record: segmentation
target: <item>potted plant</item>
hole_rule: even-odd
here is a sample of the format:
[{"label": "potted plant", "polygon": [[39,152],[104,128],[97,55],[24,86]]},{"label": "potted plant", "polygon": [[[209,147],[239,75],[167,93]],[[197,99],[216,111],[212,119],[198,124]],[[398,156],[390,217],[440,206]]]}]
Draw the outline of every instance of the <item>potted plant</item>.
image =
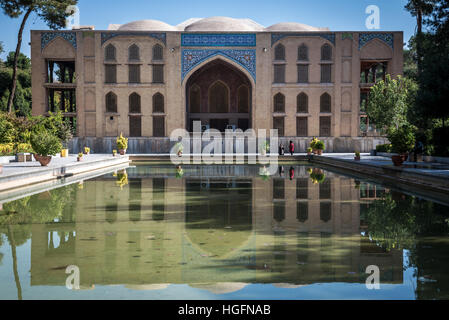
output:
[{"label": "potted plant", "polygon": [[261,153],[264,157],[270,150],[270,145],[268,141],[264,141],[261,145],[260,147],[261,151]]},{"label": "potted plant", "polygon": [[90,148],[88,147],[84,147],[84,153],[85,155],[89,155],[90,153]]},{"label": "potted plant", "polygon": [[392,146],[392,151],[397,154],[392,157],[392,161],[395,166],[401,166],[403,162],[407,160],[408,156],[408,152],[409,152],[414,148],[415,142],[414,127],[410,125],[404,125],[396,129],[390,130],[387,136]]},{"label": "potted plant", "polygon": [[267,166],[263,166],[261,169],[260,167],[259,174],[264,181],[270,180],[270,174],[267,168],[265,167]]},{"label": "potted plant", "polygon": [[117,141],[117,147],[120,154],[121,155],[125,155],[128,145],[128,139],[124,137],[123,136],[122,132],[119,137],[118,136],[116,143]]},{"label": "potted plant", "polygon": [[78,153],[77,161],[79,162],[82,161],[83,155],[83,153]]},{"label": "potted plant", "polygon": [[315,137],[314,137],[310,144],[310,148],[311,148],[313,153],[315,154],[317,153],[316,144],[319,140]]},{"label": "potted plant", "polygon": [[318,155],[322,155],[322,154],[325,149],[325,145],[323,141],[318,140],[314,145],[317,153]]},{"label": "potted plant", "polygon": [[57,136],[61,141],[63,147],[61,151],[61,157],[68,157],[69,151],[67,147],[67,143],[73,138],[72,129],[70,123],[67,121],[62,121],[62,118],[61,121],[58,121],[56,127],[57,125],[56,131],[57,129]]},{"label": "potted plant", "polygon": [[35,153],[34,156],[37,161],[43,166],[47,166],[50,162],[53,156],[54,156],[62,150],[62,145],[59,138],[53,135],[46,131],[41,131],[32,135],[31,140],[31,144],[33,149]]},{"label": "potted plant", "polygon": [[176,169],[176,177],[177,179],[181,179],[183,177],[184,173],[184,172],[181,166],[177,166]]},{"label": "potted plant", "polygon": [[325,181],[325,175],[323,170],[318,168],[315,168],[315,170],[314,168],[310,174],[310,177],[313,183],[315,184],[319,184]]},{"label": "potted plant", "polygon": [[355,151],[355,155],[354,160],[359,161],[361,160],[360,152],[359,151]]},{"label": "potted plant", "polygon": [[114,149],[112,152],[113,157],[116,157],[117,152],[118,151]]},{"label": "potted plant", "polygon": [[123,171],[119,171],[116,176],[117,178],[116,184],[117,182],[117,184],[120,188],[122,190],[124,186],[128,185],[128,176],[126,170],[121,170]]},{"label": "potted plant", "polygon": [[184,148],[182,143],[181,142],[177,142],[175,145],[174,149],[179,157],[181,157],[183,153],[183,148]]},{"label": "potted plant", "polygon": [[312,155],[313,151],[314,150],[310,147],[307,149],[307,153],[309,156]]}]

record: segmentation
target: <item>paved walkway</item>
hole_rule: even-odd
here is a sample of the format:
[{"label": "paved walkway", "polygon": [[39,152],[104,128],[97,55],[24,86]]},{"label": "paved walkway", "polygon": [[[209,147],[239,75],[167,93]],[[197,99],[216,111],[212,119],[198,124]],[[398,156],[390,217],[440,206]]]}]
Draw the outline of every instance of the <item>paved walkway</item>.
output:
[{"label": "paved walkway", "polygon": [[[3,164],[3,172],[0,176],[2,178],[19,174],[35,173],[41,171],[49,169],[54,169],[62,167],[68,167],[80,164],[80,162],[77,162],[77,156],[73,155],[66,158],[53,157],[50,163],[47,167],[43,167],[33,158],[33,162],[11,162],[8,164]],[[93,154],[89,155],[84,155],[82,163],[89,163],[109,159],[114,159],[113,155],[97,154]]]},{"label": "paved walkway", "polygon": [[354,154],[323,154],[323,157],[330,158],[347,161],[351,163],[359,164],[363,165],[379,167],[384,167],[394,169],[401,170],[405,172],[409,172],[421,174],[432,175],[440,177],[445,177],[449,178],[449,165],[440,163],[414,162],[404,162],[403,167],[395,167],[392,162],[391,158],[380,156],[371,156],[368,154],[361,154],[361,160],[359,161],[354,160]]}]

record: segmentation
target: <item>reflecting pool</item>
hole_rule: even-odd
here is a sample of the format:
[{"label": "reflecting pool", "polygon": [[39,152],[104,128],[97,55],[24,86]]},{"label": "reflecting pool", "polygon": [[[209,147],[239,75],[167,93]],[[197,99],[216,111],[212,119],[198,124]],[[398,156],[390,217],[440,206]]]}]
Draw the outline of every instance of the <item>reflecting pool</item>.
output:
[{"label": "reflecting pool", "polygon": [[[263,176],[259,166],[238,165],[222,166],[185,166],[181,168],[166,164],[142,165],[1,204],[0,212],[0,299],[449,299],[449,206],[400,192],[380,185],[342,175],[329,169],[312,167],[308,163],[282,166],[276,176]],[[367,266],[378,266],[380,290],[367,289]],[[73,288],[77,283],[66,270],[73,265],[79,272],[79,289]]]}]

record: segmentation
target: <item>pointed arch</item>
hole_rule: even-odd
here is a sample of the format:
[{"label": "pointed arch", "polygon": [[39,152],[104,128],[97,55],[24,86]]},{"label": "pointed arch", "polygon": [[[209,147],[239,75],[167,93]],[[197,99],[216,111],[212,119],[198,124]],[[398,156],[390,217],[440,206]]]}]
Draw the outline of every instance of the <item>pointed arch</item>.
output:
[{"label": "pointed arch", "polygon": [[194,84],[190,87],[189,92],[189,112],[192,113],[200,113],[201,111],[201,88],[196,84]]},{"label": "pointed arch", "polygon": [[117,96],[115,93],[111,92],[108,92],[105,98],[106,102],[106,112],[109,113],[117,113]]},{"label": "pointed arch", "polygon": [[164,97],[161,93],[157,92],[159,93],[154,94],[152,99],[153,101],[153,113],[163,113],[165,112]]},{"label": "pointed arch", "polygon": [[285,60],[285,46],[282,44],[278,44],[275,48],[275,55],[274,60],[282,61]]},{"label": "pointed arch", "polygon": [[327,93],[323,93],[320,98],[320,112],[323,113],[328,113],[332,112],[331,103],[331,96]]},{"label": "pointed arch", "polygon": [[208,90],[209,110],[210,113],[228,113],[230,108],[230,101],[229,94],[230,96],[230,91],[228,87],[225,83],[220,80],[218,80],[211,84]]},{"label": "pointed arch", "polygon": [[247,113],[249,112],[250,100],[250,91],[248,86],[243,84],[238,88],[237,93],[237,105],[238,113]]},{"label": "pointed arch", "polygon": [[286,113],[285,112],[285,97],[282,93],[278,92],[274,97],[274,112]]},{"label": "pointed arch", "polygon": [[326,43],[321,48],[321,60],[324,61],[328,61],[332,60],[333,55],[333,51],[331,46],[330,45]]},{"label": "pointed arch", "polygon": [[309,52],[308,47],[307,45],[303,43],[298,48],[298,61],[308,61],[309,59]]},{"label": "pointed arch", "polygon": [[108,44],[105,48],[105,60],[108,61],[116,61],[116,49],[114,45],[112,44]]},{"label": "pointed arch", "polygon": [[140,48],[136,44],[132,44],[128,49],[128,60],[131,61],[139,61],[140,59]]},{"label": "pointed arch", "polygon": [[152,56],[153,61],[162,61],[164,59],[163,54],[163,47],[161,45],[157,44],[155,45],[154,45],[152,50],[153,58]]},{"label": "pointed arch", "polygon": [[129,96],[129,113],[141,113],[141,96],[135,92]]},{"label": "pointed arch", "polygon": [[307,113],[309,112],[308,105],[309,104],[308,100],[308,96],[306,93],[302,92],[301,93],[297,95],[297,113]]}]

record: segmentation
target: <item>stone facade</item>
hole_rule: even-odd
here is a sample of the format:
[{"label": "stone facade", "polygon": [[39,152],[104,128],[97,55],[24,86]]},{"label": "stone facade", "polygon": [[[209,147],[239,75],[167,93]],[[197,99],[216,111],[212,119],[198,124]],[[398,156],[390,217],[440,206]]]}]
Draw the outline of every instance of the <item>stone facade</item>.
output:
[{"label": "stone facade", "polygon": [[[335,32],[319,29],[312,31],[308,29],[278,32],[283,28],[256,28],[252,31],[239,25],[242,32],[220,25],[221,21],[206,25],[211,31],[193,29],[201,20],[181,29],[168,26],[166,31],[159,25],[157,30],[133,25],[115,30],[31,31],[33,115],[42,115],[50,111],[49,100],[55,94],[74,91],[74,98],[70,98],[70,104],[73,108],[63,110],[76,127],[77,136],[82,140],[98,140],[123,134],[130,137],[130,127],[136,125],[141,127],[136,138],[152,139],[158,130],[158,137],[169,137],[172,131],[178,128],[189,129],[191,117],[189,111],[189,81],[194,75],[202,73],[212,63],[220,61],[243,77],[250,90],[248,118],[248,126],[254,129],[272,129],[276,118],[283,118],[284,137],[297,137],[297,117],[307,118],[307,134],[303,139],[320,136],[320,117],[330,117],[330,134],[321,137],[331,141],[339,139],[350,145],[360,137],[377,136],[374,130],[363,131],[360,124],[363,113],[360,108],[361,92],[368,89],[373,83],[361,83],[362,68],[369,70],[374,63],[383,63],[386,73],[395,77],[403,73],[403,32]],[[75,64],[73,81],[49,81],[49,65],[54,63],[62,68],[69,62]],[[306,113],[297,113],[297,97],[301,92],[308,95],[308,109]],[[136,92],[141,98],[140,112],[130,112],[129,96]],[[117,110],[106,112],[106,95],[112,91],[117,98]],[[308,83],[298,83],[298,65],[308,65]],[[330,112],[320,112],[320,98],[326,92],[331,98]],[[285,81],[275,84],[275,65],[285,65]],[[275,112],[274,96],[280,93],[286,98],[283,112]],[[163,112],[153,110],[153,96],[158,93],[164,97]],[[116,81],[107,84],[105,70],[107,65],[115,66]],[[131,84],[129,76],[132,65],[138,65],[140,80]],[[298,48],[302,45],[308,46],[308,61],[298,61]],[[331,82],[322,80],[322,64],[330,65]],[[115,61],[109,61],[105,59],[107,45],[115,46]],[[325,44],[331,47],[331,60],[323,61],[320,55]],[[135,61],[128,59],[131,45],[139,47],[139,59]],[[222,124],[238,126],[238,122],[229,120],[225,113],[220,115],[209,115],[211,119],[216,116],[225,120]],[[279,45],[283,45],[285,56],[280,62],[275,59],[275,53]],[[154,49],[157,44],[162,48],[163,58],[154,60]],[[163,72],[163,81],[154,81],[155,68]],[[229,99],[231,106],[237,99],[234,89]],[[64,105],[58,97],[53,104]],[[208,109],[202,105],[202,112]],[[383,140],[368,138],[372,141]]]}]

